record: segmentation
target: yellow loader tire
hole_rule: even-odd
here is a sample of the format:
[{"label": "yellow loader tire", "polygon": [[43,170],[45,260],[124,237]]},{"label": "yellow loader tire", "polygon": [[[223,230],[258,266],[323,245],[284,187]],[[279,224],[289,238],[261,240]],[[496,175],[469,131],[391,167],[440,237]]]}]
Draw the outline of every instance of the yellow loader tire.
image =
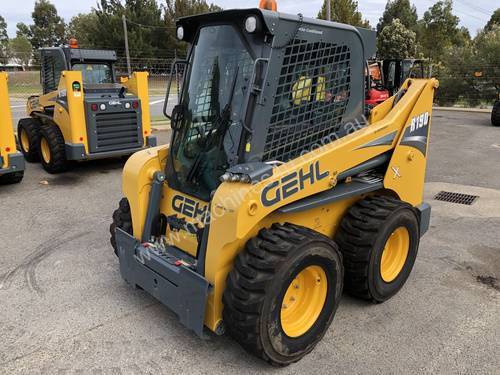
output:
[{"label": "yellow loader tire", "polygon": [[248,241],[243,251],[237,256],[234,267],[228,275],[227,284],[223,297],[223,317],[227,332],[247,351],[276,366],[285,366],[298,361],[313,350],[329,328],[340,302],[343,285],[343,274],[342,257],[334,241],[310,229],[290,224],[275,224],[269,229],[264,229],[255,237]]},{"label": "yellow loader tire", "polygon": [[131,235],[133,234],[132,218],[131,213],[130,206],[127,198],[122,198],[119,203],[119,208],[113,212],[113,221],[110,227],[110,241],[116,255],[118,256],[118,251],[116,243],[116,229],[119,228]]},{"label": "yellow loader tire", "polygon": [[40,159],[39,149],[40,137],[40,131],[42,124],[38,119],[32,118],[26,118],[19,120],[17,132],[20,148],[26,160],[31,163],[38,162]]},{"label": "yellow loader tire", "polygon": [[363,199],[350,208],[343,220],[335,239],[344,257],[345,273],[345,288],[347,292],[354,296],[380,303],[385,301],[394,296],[403,286],[411,273],[418,251],[420,235],[419,223],[415,212],[412,206],[399,200],[388,197],[376,196]]},{"label": "yellow loader tire", "polygon": [[40,131],[40,142],[39,146],[40,154],[40,160],[43,167],[49,174],[55,174],[65,172],[68,168],[68,163],[66,157],[65,143],[64,138],[59,128],[54,125],[43,125]]}]

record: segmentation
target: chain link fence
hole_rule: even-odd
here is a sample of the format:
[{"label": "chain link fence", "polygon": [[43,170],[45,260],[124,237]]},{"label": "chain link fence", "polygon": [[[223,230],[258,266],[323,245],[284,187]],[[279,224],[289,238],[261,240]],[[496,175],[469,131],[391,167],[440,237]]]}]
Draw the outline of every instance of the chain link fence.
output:
[{"label": "chain link fence", "polygon": [[[451,67],[433,66],[433,75],[440,80],[440,87],[435,98],[435,103],[440,106],[457,107],[490,108],[498,97],[498,92],[492,82],[498,82],[500,75],[500,64],[495,67],[483,67],[479,66],[467,68],[462,66]],[[9,74],[9,86],[11,101],[18,103],[25,102],[27,98],[33,95],[39,95],[42,91],[40,81],[40,69],[35,60],[28,60],[21,58],[19,54],[14,54],[15,57],[10,59],[8,63],[0,64],[0,70],[7,70]],[[165,97],[169,79],[171,75],[172,63],[179,57],[175,51],[166,51],[158,58],[131,58],[131,65],[132,71],[149,71],[149,90],[152,101],[158,101]],[[122,51],[116,64],[117,76],[127,76],[127,63]],[[177,81],[172,84],[172,94],[176,95]]]}]

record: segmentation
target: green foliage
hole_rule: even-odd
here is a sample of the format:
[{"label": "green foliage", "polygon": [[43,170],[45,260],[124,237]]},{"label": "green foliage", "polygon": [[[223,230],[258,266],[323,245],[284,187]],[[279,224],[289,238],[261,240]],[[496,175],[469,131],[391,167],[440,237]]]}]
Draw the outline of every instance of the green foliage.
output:
[{"label": "green foliage", "polygon": [[8,61],[9,50],[8,48],[9,44],[9,40],[7,32],[7,24],[4,18],[0,15],[0,64],[6,64]]},{"label": "green foliage", "polygon": [[378,56],[382,59],[402,59],[414,57],[416,53],[416,33],[408,29],[396,17],[389,25],[385,26],[379,35],[377,40],[378,46]]},{"label": "green foliage", "polygon": [[32,50],[33,52],[32,46],[29,40],[24,36],[18,36],[10,41],[10,51],[12,51],[12,58],[23,67],[23,70],[28,66],[32,57]]},{"label": "green foliage", "polygon": [[489,28],[484,30],[478,34],[474,41],[476,46],[477,56],[477,63],[486,80],[487,80],[498,90],[500,90],[500,24],[493,25]]},{"label": "green foliage", "polygon": [[485,27],[485,30],[488,31],[492,30],[493,26],[496,25],[500,25],[500,8],[499,8],[497,9],[496,9],[488,22]]},{"label": "green foliage", "polygon": [[456,39],[459,32],[458,26],[459,18],[452,13],[453,7],[452,0],[443,0],[437,2],[424,13],[424,17],[420,24],[421,28],[419,32],[419,40],[422,46],[425,56],[430,58],[436,61],[440,61],[447,47],[451,47]]},{"label": "green foliage", "polygon": [[16,36],[18,37],[23,36],[29,39],[30,35],[30,30],[29,26],[21,22],[19,23],[17,23],[16,28],[17,28],[16,32]]},{"label": "green foliage", "polygon": [[408,29],[416,32],[417,26],[418,16],[416,7],[410,3],[410,0],[389,0],[386,5],[385,10],[377,25],[377,32],[381,32],[385,26],[390,25],[395,18],[399,19],[402,24]]},{"label": "green foliage", "polygon": [[[94,10],[97,20],[94,30],[88,30],[88,41],[93,47],[123,50],[125,42],[122,19],[122,15],[126,15],[130,51],[133,56],[150,57],[158,55],[158,50],[166,47],[162,42],[166,35],[163,22],[160,8],[155,0],[128,0],[124,1],[116,0],[100,0],[97,9]],[[148,27],[139,26],[138,24],[147,25]]]},{"label": "green foliage", "polygon": [[[33,24],[29,26],[28,38],[35,50],[43,47],[48,47],[61,45],[65,43],[65,24],[62,18],[58,14],[56,7],[47,0],[37,0],[35,4],[34,10],[32,14]],[[21,31],[25,27],[19,28],[19,25],[17,30]]]},{"label": "green foliage", "polygon": [[[359,27],[370,28],[370,24],[367,20],[363,20],[362,14],[358,10],[358,2],[351,0],[331,0],[331,17],[332,21],[348,24]],[[325,0],[317,18],[325,20],[327,15],[327,1]]]},{"label": "green foliage", "polygon": [[67,27],[66,33],[67,35],[66,39],[68,40],[74,38],[78,40],[80,46],[83,48],[93,47],[94,36],[98,27],[98,18],[95,12],[91,12],[86,14],[79,14],[71,19]]}]

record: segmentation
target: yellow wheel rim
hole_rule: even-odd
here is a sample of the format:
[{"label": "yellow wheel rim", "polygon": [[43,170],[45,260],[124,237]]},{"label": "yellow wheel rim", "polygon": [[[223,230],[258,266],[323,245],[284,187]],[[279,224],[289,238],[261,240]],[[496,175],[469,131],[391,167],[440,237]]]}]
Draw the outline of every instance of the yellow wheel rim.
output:
[{"label": "yellow wheel rim", "polygon": [[27,134],[26,131],[22,130],[21,129],[20,135],[20,139],[22,148],[25,152],[29,152],[29,139]]},{"label": "yellow wheel rim", "polygon": [[321,266],[309,266],[299,273],[289,286],[282,302],[280,318],[282,328],[286,335],[293,338],[298,337],[306,333],[316,322],[324,306],[326,299],[328,287],[328,282],[326,274]]},{"label": "yellow wheel rim", "polygon": [[41,140],[40,149],[42,157],[45,163],[50,163],[51,157],[49,144],[45,138],[42,138]]},{"label": "yellow wheel rim", "polygon": [[404,227],[398,227],[391,235],[388,239],[382,254],[380,270],[382,279],[387,283],[391,282],[396,279],[402,270],[406,262],[409,251],[410,239],[408,230]]}]

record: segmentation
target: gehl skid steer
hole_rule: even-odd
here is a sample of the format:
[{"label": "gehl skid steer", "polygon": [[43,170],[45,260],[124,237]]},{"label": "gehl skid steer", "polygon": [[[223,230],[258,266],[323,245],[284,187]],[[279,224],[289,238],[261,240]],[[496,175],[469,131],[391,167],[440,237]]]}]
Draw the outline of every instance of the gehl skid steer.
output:
[{"label": "gehl skid steer", "polygon": [[122,277],[133,286],[145,290],[175,312],[184,325],[202,337],[205,327],[216,334],[228,333],[248,351],[279,367],[294,363],[313,350],[330,326],[344,290],[361,298],[378,302],[386,301],[401,289],[413,267],[421,237],[429,228],[430,206],[422,201],[433,97],[437,80],[407,80],[397,94],[372,110],[370,120],[364,120],[365,68],[367,59],[375,53],[375,33],[346,25],[280,13],[264,9],[246,9],[181,18],[177,24],[177,37],[191,44],[187,60],[176,63],[184,73],[180,102],[171,112],[173,133],[171,144],[134,154],[125,165],[123,176],[124,197],[113,217],[111,242],[119,259]]},{"label": "gehl skid steer", "polygon": [[0,157],[0,184],[14,184],[22,181],[24,174],[25,165],[23,155],[17,151],[16,141],[12,124],[12,116],[9,99],[8,90],[8,75],[2,71],[0,74]]},{"label": "gehl skid steer", "polygon": [[40,161],[45,170],[50,173],[59,173],[68,169],[68,161],[81,161],[129,155],[139,150],[156,145],[156,139],[151,134],[147,72],[137,72],[121,83],[116,83],[117,79],[114,67],[117,57],[115,51],[79,49],[76,41],[71,39],[69,47],[41,48],[41,81],[44,95],[29,97],[27,105],[27,113],[29,117],[20,120],[18,126],[18,135],[22,151],[28,163]]}]

